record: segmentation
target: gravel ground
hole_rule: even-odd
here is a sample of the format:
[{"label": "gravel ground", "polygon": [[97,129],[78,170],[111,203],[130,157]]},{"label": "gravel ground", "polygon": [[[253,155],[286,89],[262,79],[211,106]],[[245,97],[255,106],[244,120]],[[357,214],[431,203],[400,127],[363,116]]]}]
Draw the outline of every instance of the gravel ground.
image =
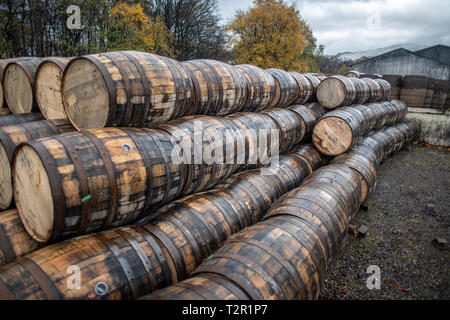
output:
[{"label": "gravel ground", "polygon": [[[320,298],[338,300],[395,299],[423,299],[427,300],[450,299],[449,249],[438,249],[432,244],[433,238],[443,238],[450,242],[450,217],[449,213],[450,189],[450,150],[442,148],[426,147],[422,145],[411,145],[408,150],[402,151],[385,161],[380,168],[378,173],[379,177],[377,186],[370,196],[367,204],[369,211],[360,211],[353,219],[351,223],[357,226],[364,225],[369,227],[368,235],[364,238],[349,236],[341,253],[330,266]],[[371,275],[367,273],[367,267],[375,265],[381,268],[381,290],[369,290],[366,285],[367,280]],[[428,203],[435,204],[435,215],[424,213]]]}]

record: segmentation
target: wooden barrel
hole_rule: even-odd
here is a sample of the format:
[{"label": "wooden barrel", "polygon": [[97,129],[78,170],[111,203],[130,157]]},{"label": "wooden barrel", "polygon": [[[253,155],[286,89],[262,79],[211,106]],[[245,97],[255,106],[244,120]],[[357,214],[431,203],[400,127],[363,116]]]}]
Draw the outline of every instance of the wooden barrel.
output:
[{"label": "wooden barrel", "polygon": [[365,74],[354,70],[347,72],[346,77],[357,78],[361,78],[363,77],[361,76]]},{"label": "wooden barrel", "polygon": [[354,84],[349,78],[342,76],[336,75],[338,76],[332,76],[321,82],[317,90],[317,98],[319,103],[324,107],[328,109],[334,109],[338,107],[352,104],[356,100],[357,94],[357,89]]},{"label": "wooden barrel", "polygon": [[[136,299],[148,293],[162,288],[170,284],[170,279],[166,278],[170,269],[170,261],[166,260],[162,248],[145,230],[135,227],[110,230],[90,236],[77,238],[42,248],[0,269],[0,299],[30,300],[58,300],[62,299],[95,300],[125,300]],[[80,278],[79,289],[75,289],[74,273],[79,271]]]},{"label": "wooden barrel", "polygon": [[[0,108],[0,116],[10,115],[11,113],[9,109],[7,108]],[[0,90],[2,90],[1,88]]]},{"label": "wooden barrel", "polygon": [[3,89],[6,102],[10,110],[15,114],[29,113],[39,110],[36,103],[35,96],[35,75],[37,68],[42,61],[42,58],[31,58],[24,60],[17,60],[8,64],[4,70],[3,79]]},{"label": "wooden barrel", "polygon": [[404,147],[406,140],[405,134],[399,129],[395,127],[390,127],[383,131],[387,134],[390,135],[391,140],[391,142],[392,140],[394,145],[391,154],[395,153],[399,151]]},{"label": "wooden barrel", "polygon": [[74,131],[74,129],[67,120],[48,120],[46,121],[42,121],[28,122],[10,126],[0,127],[0,210],[5,210],[9,208],[13,201],[13,193],[11,175],[11,166],[15,150],[21,143]]},{"label": "wooden barrel", "polygon": [[318,102],[317,97],[317,90],[321,82],[321,81],[317,75],[309,74],[302,74],[310,81],[313,88],[313,93],[311,97],[308,102]]},{"label": "wooden barrel", "polygon": [[447,94],[449,90],[449,80],[435,80],[434,91],[434,95],[433,100],[431,104],[431,108],[440,109],[444,109],[445,107],[445,103],[447,98]]},{"label": "wooden barrel", "polygon": [[28,232],[39,242],[46,242],[87,233],[132,222],[149,210],[167,203],[181,195],[187,176],[187,167],[185,159],[176,159],[179,152],[175,140],[164,131],[152,129],[145,130],[108,128],[83,132],[66,134],[24,143],[17,149],[13,163],[12,175],[17,209]]},{"label": "wooden barrel", "polygon": [[3,266],[12,262],[18,258],[36,250],[42,246],[33,240],[26,231],[16,210],[8,210],[0,213],[0,266]]},{"label": "wooden barrel", "polygon": [[368,101],[369,102],[377,102],[382,100],[384,92],[383,89],[379,83],[373,79],[367,78],[362,78],[361,80],[365,81],[368,86],[369,86],[370,90],[370,97]]},{"label": "wooden barrel", "polygon": [[204,300],[227,301],[237,300],[241,301],[250,299],[242,289],[240,289],[240,284],[233,284],[221,276],[213,274],[202,274],[158,291],[152,294],[140,298],[139,300],[190,300]]},{"label": "wooden barrel", "polygon": [[370,88],[367,84],[367,83],[357,78],[355,78],[349,77],[348,79],[353,83],[356,89],[356,97],[354,101],[352,102],[355,104],[363,104],[367,102],[369,100],[370,96]]},{"label": "wooden barrel", "polygon": [[35,112],[37,113],[32,113],[13,115],[7,115],[0,117],[0,127],[6,126],[15,125],[23,123],[37,121],[44,120],[43,115],[40,113]]},{"label": "wooden barrel", "polygon": [[402,86],[403,76],[401,75],[383,75],[383,79],[387,81],[391,86],[391,98],[388,99],[400,99],[400,94]]},{"label": "wooden barrel", "polygon": [[274,78],[267,72],[263,69],[252,65],[238,65],[234,67],[242,72],[246,79],[248,84],[248,97],[246,102],[242,110],[244,112],[259,112],[270,107],[273,103],[276,93],[276,87]]},{"label": "wooden barrel", "polygon": [[298,116],[296,112],[286,109],[276,108],[272,108],[261,112],[271,117],[276,123],[279,129],[280,135],[280,140],[279,152],[283,154],[290,151],[293,147],[301,142],[305,136],[306,130],[305,123],[302,118]]},{"label": "wooden barrel", "polygon": [[403,85],[401,91],[401,95],[400,99],[406,103],[409,107],[413,107],[422,108],[425,103],[425,99],[428,87],[428,78],[424,76],[414,76],[407,75],[409,76],[404,76],[403,81]]},{"label": "wooden barrel", "polygon": [[66,67],[72,58],[52,57],[43,59],[45,60],[37,67],[35,85],[36,97],[36,101],[39,108],[42,113],[47,120],[60,119],[68,119],[64,108],[61,91],[63,74]]},{"label": "wooden barrel", "polygon": [[432,107],[435,91],[435,80],[432,78],[428,78],[427,89],[424,102],[424,108],[431,108],[431,105]]},{"label": "wooden barrel", "polygon": [[210,115],[221,116],[237,112],[242,110],[247,100],[247,89],[248,83],[244,74],[230,65],[225,63],[213,60],[200,59],[183,62],[182,65],[189,73],[193,81],[195,92],[195,104],[190,114]]},{"label": "wooden barrel", "polygon": [[276,86],[276,97],[271,107],[285,108],[291,105],[296,100],[299,95],[299,91],[300,89],[296,81],[292,75],[282,70],[273,68],[265,70],[274,77]]},{"label": "wooden barrel", "polygon": [[310,141],[311,139],[313,129],[318,120],[326,113],[325,109],[316,103],[312,103],[305,106],[303,105],[294,105],[288,108],[301,118],[304,124],[305,130],[305,135],[303,141]]},{"label": "wooden barrel", "polygon": [[391,100],[392,92],[390,83],[383,79],[374,79],[374,81],[378,83],[382,89],[382,96],[381,101],[384,101]]},{"label": "wooden barrel", "polygon": [[76,129],[88,129],[117,126],[128,127],[153,127],[182,116],[190,112],[194,101],[194,89],[189,73],[176,61],[148,53],[129,51],[114,52],[90,55],[73,59],[68,65],[64,73],[62,83],[63,103],[69,119]]},{"label": "wooden barrel", "polygon": [[295,72],[290,72],[291,76],[295,79],[299,88],[299,94],[297,98],[293,103],[294,104],[298,105],[302,105],[308,102],[311,98],[314,93],[314,89],[312,84],[310,80],[303,75],[299,73]]}]

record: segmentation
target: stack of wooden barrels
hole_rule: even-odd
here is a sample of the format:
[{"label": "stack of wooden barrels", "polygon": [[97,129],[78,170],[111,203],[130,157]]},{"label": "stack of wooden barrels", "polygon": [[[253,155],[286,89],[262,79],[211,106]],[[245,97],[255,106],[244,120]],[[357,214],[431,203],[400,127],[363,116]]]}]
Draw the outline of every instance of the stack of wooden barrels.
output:
[{"label": "stack of wooden barrels", "polygon": [[419,76],[409,75],[403,77],[400,95],[400,99],[406,103],[410,107],[419,108],[448,109],[449,105],[447,101],[450,89],[449,80],[440,80],[431,78],[424,76]]},{"label": "stack of wooden barrels", "polygon": [[263,221],[232,236],[212,255],[192,273],[191,278],[142,298],[153,300],[168,299],[223,300],[227,299],[276,300],[312,299],[318,298],[329,264],[339,251],[347,234],[350,219],[357,211],[364,198],[363,190],[373,187],[376,176],[363,168],[362,161],[376,165],[371,159],[382,149],[383,158],[408,145],[418,134],[417,123],[409,122],[376,133],[361,145],[365,152],[370,151],[366,156],[357,148],[354,153],[336,159],[335,163],[320,169],[304,181],[301,187],[288,193],[275,203],[265,216]]}]

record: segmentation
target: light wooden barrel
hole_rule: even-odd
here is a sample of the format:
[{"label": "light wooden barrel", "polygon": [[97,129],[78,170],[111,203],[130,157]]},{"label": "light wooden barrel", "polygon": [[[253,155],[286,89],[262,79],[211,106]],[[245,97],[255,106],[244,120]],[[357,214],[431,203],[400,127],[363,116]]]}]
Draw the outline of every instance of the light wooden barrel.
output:
[{"label": "light wooden barrel", "polygon": [[30,122],[44,120],[44,118],[42,114],[37,112],[36,113],[32,113],[13,115],[11,114],[0,117],[0,127],[14,125]]},{"label": "light wooden barrel", "polygon": [[328,109],[334,109],[338,107],[352,104],[356,100],[357,94],[357,88],[352,80],[346,77],[337,75],[328,78],[321,82],[317,90],[317,98],[319,103],[324,107]]},{"label": "light wooden barrel", "polygon": [[357,78],[353,78],[349,77],[348,79],[353,83],[356,89],[356,97],[354,101],[353,100],[353,104],[363,104],[370,100],[370,88],[367,83]]},{"label": "light wooden barrel", "polygon": [[276,85],[276,97],[272,106],[273,107],[284,108],[292,105],[297,98],[299,94],[299,87],[296,81],[292,75],[285,71],[278,69],[273,68],[265,70],[274,77]]},{"label": "light wooden barrel", "polygon": [[61,90],[62,88],[62,81],[64,70],[72,58],[54,57],[48,57],[41,63],[37,69],[35,82],[36,100],[38,106],[43,115],[47,120],[60,119],[67,119],[67,115],[64,109]]},{"label": "light wooden barrel", "polygon": [[428,87],[428,83],[429,79],[424,76],[411,76],[407,75],[409,76],[404,76],[402,86],[400,99],[406,103],[409,107],[413,107],[422,108],[425,104],[425,98],[427,93]]},{"label": "light wooden barrel", "polygon": [[68,134],[27,142],[17,149],[13,163],[12,172],[16,205],[27,230],[37,242],[46,242],[91,232],[132,222],[141,216],[144,212],[174,199],[180,195],[185,183],[187,175],[186,162],[176,158],[178,148],[174,139],[162,130],[153,130],[108,128]]},{"label": "light wooden barrel", "polygon": [[275,79],[267,72],[263,69],[252,65],[238,65],[234,67],[242,72],[246,79],[248,84],[248,95],[247,100],[242,110],[244,112],[258,112],[268,108],[272,105],[276,94],[276,90]]},{"label": "light wooden barrel", "polygon": [[141,52],[127,51],[119,51],[85,56],[73,59],[68,65],[64,73],[62,83],[63,103],[69,119],[76,128],[84,130],[89,129],[115,126],[128,127],[153,127],[187,114],[191,111],[194,100],[194,88],[189,74],[177,61],[156,55]]},{"label": "light wooden barrel", "polygon": [[391,99],[400,99],[400,94],[402,86],[403,76],[401,75],[383,75],[383,79],[387,81],[391,86],[391,98],[387,98],[390,100]]},{"label": "light wooden barrel", "polygon": [[298,105],[302,105],[306,103],[310,100],[314,93],[314,89],[312,84],[310,80],[305,76],[299,73],[295,72],[290,72],[291,76],[295,79],[299,88],[299,94],[297,98],[293,103],[294,104]]},{"label": "light wooden barrel", "polygon": [[318,76],[311,74],[302,74],[310,81],[313,88],[313,93],[308,102],[318,102],[317,97],[317,91],[321,81]]},{"label": "light wooden barrel", "polygon": [[8,64],[4,70],[3,79],[3,89],[6,102],[10,110],[15,114],[30,113],[30,112],[39,111],[35,98],[35,75],[37,68],[42,61],[42,58],[29,58],[31,59],[17,60]]},{"label": "light wooden barrel", "polygon": [[34,140],[57,135],[74,131],[74,129],[67,120],[49,120],[45,121],[41,121],[29,122],[10,126],[0,127],[0,210],[5,210],[9,208],[13,201],[12,174],[11,166],[16,148],[22,143]]},{"label": "light wooden barrel", "polygon": [[363,80],[369,86],[370,90],[370,97],[368,101],[369,102],[375,102],[382,101],[384,93],[383,89],[379,83],[373,79],[367,78],[363,78],[360,80]]},{"label": "light wooden barrel", "polygon": [[[4,116],[9,115],[11,114],[10,110],[7,108],[0,108],[0,116]],[[1,88],[0,90],[2,90]]]},{"label": "light wooden barrel", "polygon": [[42,246],[32,239],[26,231],[16,210],[10,210],[8,211],[0,212],[0,267],[15,261],[16,259],[36,250]]},{"label": "light wooden barrel", "polygon": [[31,59],[33,59],[29,57],[16,57],[18,58],[4,59],[0,60],[0,109],[2,108],[6,108],[8,107],[6,101],[5,102],[5,97],[3,85],[3,77],[4,71],[8,64],[12,62],[17,61]]},{"label": "light wooden barrel", "polygon": [[203,59],[187,61],[182,63],[183,67],[189,71],[195,88],[195,103],[193,108],[191,114],[196,114],[220,116],[231,114],[242,110],[247,100],[247,88],[248,84],[246,78],[242,72],[230,65],[219,61]]},{"label": "light wooden barrel", "polygon": [[310,141],[312,136],[313,129],[318,120],[326,113],[326,109],[325,109],[317,103],[311,103],[306,105],[294,105],[288,108],[290,110],[294,112],[301,118],[304,123],[305,131],[304,141]]},{"label": "light wooden barrel", "polygon": [[431,104],[431,108],[440,109],[444,109],[447,96],[449,89],[449,80],[435,80],[434,91],[434,96]]}]

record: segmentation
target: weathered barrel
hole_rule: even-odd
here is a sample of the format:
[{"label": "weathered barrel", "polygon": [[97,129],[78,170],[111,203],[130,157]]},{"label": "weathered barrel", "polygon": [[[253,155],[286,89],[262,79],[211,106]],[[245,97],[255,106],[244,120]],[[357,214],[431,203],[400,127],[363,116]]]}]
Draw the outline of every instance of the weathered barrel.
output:
[{"label": "weathered barrel", "polygon": [[3,85],[3,77],[4,71],[8,64],[15,61],[31,59],[33,59],[29,57],[16,57],[18,58],[5,59],[1,59],[0,62],[0,109],[3,108],[8,108],[7,104],[5,100],[5,95]]},{"label": "weathered barrel", "polygon": [[352,102],[355,104],[363,104],[370,100],[370,88],[367,83],[357,78],[353,78],[349,77],[348,79],[353,82],[354,85],[356,89],[356,97],[354,101]]},{"label": "weathered barrel", "polygon": [[304,123],[305,131],[304,141],[310,141],[312,135],[313,129],[318,120],[326,113],[326,110],[317,103],[311,103],[305,106],[303,105],[294,105],[288,108],[294,112],[302,119]]},{"label": "weathered barrel", "polygon": [[208,115],[221,116],[240,111],[243,109],[247,99],[247,81],[242,72],[230,65],[225,63],[213,60],[200,59],[183,62],[182,66],[188,70],[193,82],[195,90],[195,103],[190,114]]},{"label": "weathered barrel", "polygon": [[435,80],[432,78],[428,78],[427,89],[424,102],[424,108],[431,108],[431,106],[432,106],[435,93]]},{"label": "weathered barrel", "polygon": [[309,74],[302,74],[310,81],[313,88],[313,93],[310,98],[308,102],[318,102],[317,97],[317,90],[321,82],[321,81],[317,75]]},{"label": "weathered barrel", "polygon": [[273,68],[265,70],[274,77],[276,86],[276,97],[272,106],[273,107],[284,108],[292,105],[297,98],[299,94],[300,89],[296,81],[293,76],[289,73],[285,71],[278,69]]},{"label": "weathered barrel", "polygon": [[275,99],[276,91],[275,79],[267,72],[263,69],[252,65],[238,65],[234,67],[241,71],[246,78],[248,85],[248,95],[247,100],[242,110],[244,112],[258,112],[268,108],[273,104],[273,100]]},{"label": "weathered barrel", "polygon": [[401,75],[383,75],[383,79],[387,81],[391,86],[391,98],[388,99],[400,99],[400,92],[401,92],[403,76]]},{"label": "weathered barrel", "polygon": [[29,58],[31,59],[17,60],[8,64],[4,70],[3,79],[3,86],[5,99],[8,106],[12,113],[17,114],[27,113],[37,111],[39,110],[36,103],[35,96],[35,75],[37,68],[42,61],[42,58]]},{"label": "weathered barrel", "polygon": [[362,78],[362,74],[363,76],[364,74],[355,70],[351,70],[353,71],[348,71],[346,75],[346,77],[357,78]]},{"label": "weathered barrel", "polygon": [[338,107],[352,104],[356,100],[357,94],[357,89],[355,86],[353,81],[346,77],[337,75],[328,78],[321,82],[317,90],[317,98],[319,103],[326,108],[330,109],[334,109]]},{"label": "weathered barrel", "polygon": [[16,210],[8,210],[0,213],[0,266],[3,266],[12,262],[18,258],[36,250],[42,246],[32,239],[26,231]]},{"label": "weathered barrel", "polygon": [[295,79],[299,88],[299,94],[297,98],[293,103],[294,104],[298,105],[302,105],[308,102],[311,98],[314,93],[314,89],[312,84],[310,80],[308,80],[308,78],[301,74],[296,72],[290,72],[291,76]]},{"label": "weathered barrel", "polygon": [[435,80],[434,91],[434,95],[433,100],[431,104],[431,108],[440,109],[444,109],[447,96],[449,89],[449,80]]},{"label": "weathered barrel", "polygon": [[11,166],[15,150],[21,143],[74,131],[74,129],[67,120],[48,120],[46,121],[42,121],[28,122],[15,125],[0,127],[0,210],[6,210],[11,206],[13,199],[13,193],[11,175]]},{"label": "weathered barrel", "polygon": [[143,212],[172,200],[180,195],[185,183],[187,172],[186,161],[176,158],[179,153],[174,139],[162,130],[123,129],[109,128],[62,135],[28,142],[22,145],[16,152],[13,164],[14,195],[16,200],[16,205],[26,228],[36,241],[45,242],[129,223],[140,217]]},{"label": "weathered barrel", "polygon": [[410,107],[415,107],[422,108],[424,105],[428,87],[428,78],[424,76],[412,76],[408,75],[403,77],[403,83],[401,91],[401,95],[400,99],[406,103]]},{"label": "weathered barrel", "polygon": [[194,88],[189,74],[178,62],[171,59],[147,53],[130,51],[121,51],[84,56],[73,59],[67,66],[63,76],[62,85],[63,103],[69,119],[77,129],[88,129],[117,126],[128,127],[153,127],[189,113],[194,103]]},{"label": "weathered barrel", "polygon": [[7,126],[36,121],[44,120],[44,118],[42,114],[37,112],[36,113],[32,113],[22,114],[13,115],[11,114],[0,117],[0,127]]},{"label": "weathered barrel", "polygon": [[384,101],[391,100],[392,92],[390,83],[383,79],[374,79],[374,81],[378,83],[380,86],[382,90],[382,96],[380,101]]},{"label": "weathered barrel", "polygon": [[64,108],[61,91],[63,74],[66,67],[72,58],[52,57],[43,59],[45,60],[37,67],[35,85],[36,97],[36,101],[39,108],[42,113],[47,120],[60,119],[68,119]]},{"label": "weathered barrel", "polygon": [[[11,113],[9,109],[7,108],[0,108],[0,116],[10,115]],[[1,88],[0,90],[2,90]]]},{"label": "weathered barrel", "polygon": [[368,101],[369,102],[377,102],[382,100],[384,93],[383,89],[379,83],[373,79],[367,78],[363,78],[360,80],[363,80],[369,86],[370,90],[370,97]]}]

